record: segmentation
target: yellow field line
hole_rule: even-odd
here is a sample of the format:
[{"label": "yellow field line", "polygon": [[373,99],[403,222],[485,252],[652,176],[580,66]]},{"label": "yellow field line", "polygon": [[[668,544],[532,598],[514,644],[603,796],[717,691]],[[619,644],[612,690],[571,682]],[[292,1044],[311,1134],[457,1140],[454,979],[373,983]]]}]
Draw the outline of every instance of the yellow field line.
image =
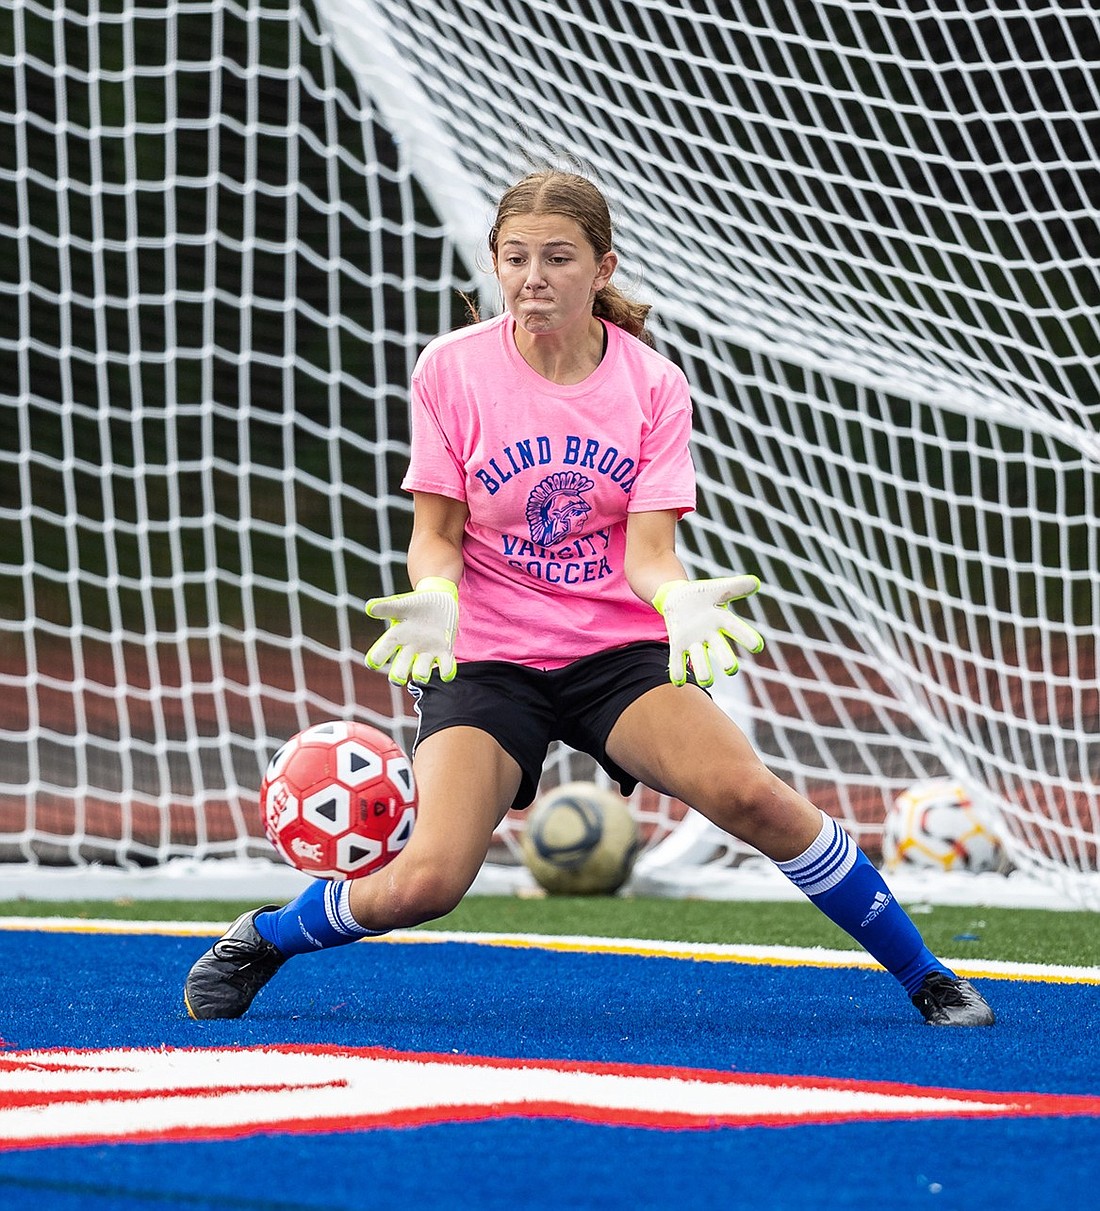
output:
[{"label": "yellow field line", "polygon": [[[880,969],[877,962],[861,951],[775,946],[676,942],[644,939],[418,930],[407,930],[368,940],[370,944],[461,944],[570,953],[602,954],[687,960],[699,962],[798,967]],[[40,931],[73,933],[217,937],[225,930],[227,922],[166,922],[68,918],[0,917],[0,931]],[[964,977],[1100,985],[1100,967],[1081,967],[960,958],[945,958],[943,962]]]},{"label": "yellow field line", "polygon": [[[777,966],[802,966],[880,970],[880,965],[865,952],[796,947],[672,942],[636,939],[487,933],[449,933],[417,930],[383,939],[398,942],[452,942],[577,953],[610,954]],[[958,958],[942,960],[959,974],[969,978],[992,978],[1071,983],[1100,984],[1100,967],[1079,967]]]}]

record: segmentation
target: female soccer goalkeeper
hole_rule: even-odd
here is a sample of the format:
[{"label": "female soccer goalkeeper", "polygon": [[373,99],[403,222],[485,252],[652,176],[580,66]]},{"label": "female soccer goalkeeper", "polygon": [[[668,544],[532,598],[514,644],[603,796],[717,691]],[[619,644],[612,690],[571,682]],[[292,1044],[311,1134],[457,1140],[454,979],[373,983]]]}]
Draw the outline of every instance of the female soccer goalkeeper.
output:
[{"label": "female soccer goalkeeper", "polygon": [[979,993],[936,960],[873,866],[841,828],[765,768],[740,730],[701,688],[739,667],[731,641],[757,653],[762,637],[726,607],[760,587],[751,574],[689,582],[675,551],[676,523],[695,503],[689,391],[684,374],[650,346],[644,327],[649,308],[629,300],[610,283],[617,265],[607,201],[589,179],[549,170],[525,177],[504,194],[488,240],[505,312],[435,340],[421,355],[412,379],[412,456],[403,486],[414,495],[414,526],[407,559],[412,591],[368,602],[367,613],[390,624],[366,659],[415,694],[420,722],[413,760],[420,802],[417,823],[407,846],[382,872],[359,880],[313,884],[287,907],[246,912],[192,968],[184,988],[193,1018],[239,1017],[288,957],[430,920],[449,912],[469,890],[503,814],[533,801],[549,744],[556,738],[594,757],[628,794],[638,781],[680,800],[772,859],[793,883],[896,977],[929,1024],[991,1025],[994,1015]]}]

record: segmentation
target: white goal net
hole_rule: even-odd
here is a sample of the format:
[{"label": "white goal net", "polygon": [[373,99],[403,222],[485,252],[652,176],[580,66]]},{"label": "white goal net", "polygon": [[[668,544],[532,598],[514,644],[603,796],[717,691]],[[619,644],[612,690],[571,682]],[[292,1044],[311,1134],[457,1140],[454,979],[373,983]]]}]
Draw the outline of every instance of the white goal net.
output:
[{"label": "white goal net", "polygon": [[[1100,18],[1087,0],[1049,4],[915,0],[675,0],[401,0],[26,1],[0,11],[0,341],[7,403],[0,414],[0,862],[153,865],[178,857],[270,857],[255,807],[261,769],[280,741],[313,721],[352,714],[412,741],[409,702],[361,664],[374,627],[361,613],[366,597],[401,587],[410,505],[397,488],[407,455],[407,376],[426,340],[464,321],[461,291],[496,309],[484,242],[496,195],[535,162],[579,163],[614,201],[622,284],[655,305],[653,335],[693,382],[701,508],[682,527],[683,555],[693,575],[755,571],[766,587],[750,608],[769,645],[736,677],[729,705],[772,767],[876,852],[886,805],[908,784],[941,774],[963,781],[1000,829],[1013,861],[1077,903],[1100,909],[1100,680],[1095,647],[1100,628],[1100,229]],[[693,868],[735,865],[739,853],[679,822],[680,806],[640,793],[635,805],[652,843],[673,837],[666,886],[690,888]],[[548,762],[547,783],[594,772],[564,749]],[[501,831],[501,852],[515,854],[513,823]]]}]

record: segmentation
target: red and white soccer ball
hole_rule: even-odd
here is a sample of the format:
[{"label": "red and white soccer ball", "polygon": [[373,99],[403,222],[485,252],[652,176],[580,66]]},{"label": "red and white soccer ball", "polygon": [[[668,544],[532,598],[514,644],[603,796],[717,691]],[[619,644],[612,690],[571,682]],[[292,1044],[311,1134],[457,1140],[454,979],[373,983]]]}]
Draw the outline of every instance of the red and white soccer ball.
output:
[{"label": "red and white soccer ball", "polygon": [[357,722],[333,721],[314,725],[290,739],[272,757],[260,787],[260,811],[266,835],[278,852],[289,864],[312,876],[327,879],[355,878],[376,872],[393,859],[406,845],[416,820],[417,798],[411,763],[403,751],[389,736],[374,727]]},{"label": "red and white soccer ball", "polygon": [[906,866],[943,871],[963,871],[973,873],[1004,870],[1006,863],[1002,845],[975,808],[965,787],[949,779],[935,779],[913,785],[896,797],[886,816],[883,841],[883,857],[888,871]]}]

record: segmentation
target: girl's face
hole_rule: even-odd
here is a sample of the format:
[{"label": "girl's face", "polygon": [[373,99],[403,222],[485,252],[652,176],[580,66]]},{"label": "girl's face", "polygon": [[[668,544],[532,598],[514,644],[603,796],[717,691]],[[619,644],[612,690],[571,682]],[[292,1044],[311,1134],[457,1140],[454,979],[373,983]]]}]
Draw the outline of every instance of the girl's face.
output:
[{"label": "girl's face", "polygon": [[493,265],[504,295],[505,305],[517,324],[532,335],[567,334],[574,329],[584,331],[588,325],[596,292],[608,283],[618,260],[612,251],[598,260],[580,225],[573,219],[558,214],[530,214],[507,218],[499,230]]}]

